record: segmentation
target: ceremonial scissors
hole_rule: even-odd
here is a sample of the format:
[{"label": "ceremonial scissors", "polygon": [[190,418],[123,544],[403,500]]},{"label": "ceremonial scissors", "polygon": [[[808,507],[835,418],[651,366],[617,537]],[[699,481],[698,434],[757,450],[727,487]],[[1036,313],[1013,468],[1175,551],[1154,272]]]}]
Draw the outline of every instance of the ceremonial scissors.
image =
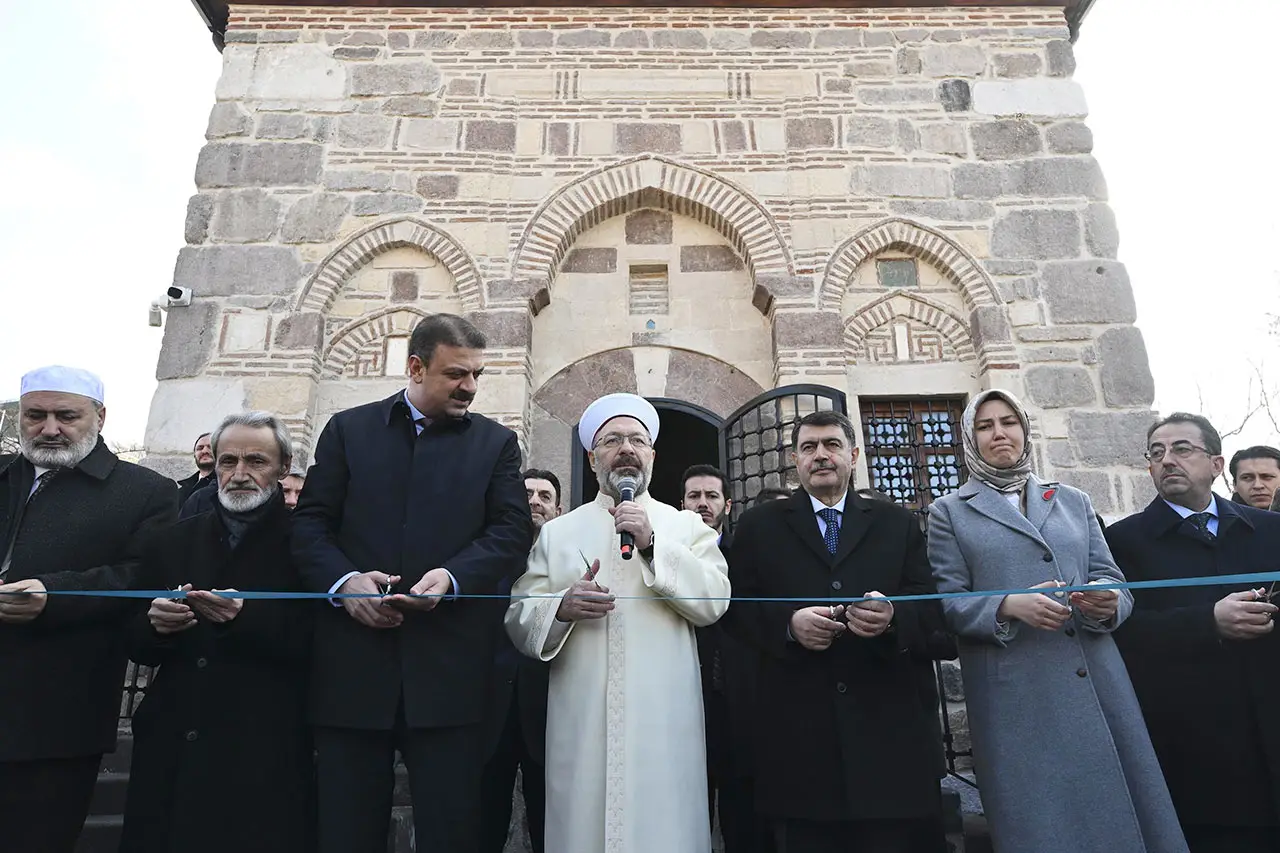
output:
[{"label": "ceremonial scissors", "polygon": [[580,549],[579,551],[580,555],[584,561],[587,572],[587,580],[594,582],[596,573],[592,568],[591,562],[586,558],[584,553]]}]

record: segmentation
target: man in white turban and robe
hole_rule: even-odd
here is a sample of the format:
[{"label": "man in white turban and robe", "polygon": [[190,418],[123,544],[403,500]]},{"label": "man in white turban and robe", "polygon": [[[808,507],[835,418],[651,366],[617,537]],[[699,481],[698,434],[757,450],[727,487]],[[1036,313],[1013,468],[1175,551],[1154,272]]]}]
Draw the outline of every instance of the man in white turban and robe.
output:
[{"label": "man in white turban and robe", "polygon": [[[594,401],[584,413],[577,428],[601,487],[597,499],[545,524],[532,552],[526,573],[515,583],[505,625],[522,653],[551,663],[546,742],[546,850],[561,853],[708,853],[710,842],[701,686],[694,628],[712,624],[727,610],[730,586],[715,532],[696,514],[655,501],[648,493],[660,420],[654,407],[636,394],[611,394]],[[623,559],[619,539],[624,532],[635,538],[634,558]],[[622,502],[620,482],[634,478],[634,500]]]}]

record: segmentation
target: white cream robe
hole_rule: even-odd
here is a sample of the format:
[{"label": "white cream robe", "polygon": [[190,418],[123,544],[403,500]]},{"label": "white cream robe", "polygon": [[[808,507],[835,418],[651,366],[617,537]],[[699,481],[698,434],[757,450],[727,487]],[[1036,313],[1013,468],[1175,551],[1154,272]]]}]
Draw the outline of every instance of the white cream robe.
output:
[{"label": "white cream robe", "polygon": [[[608,496],[601,494],[596,500],[546,524],[539,533],[526,572],[515,584],[505,626],[516,647],[528,656],[552,662],[546,736],[546,849],[552,853],[707,853],[710,849],[703,708],[694,627],[713,623],[727,610],[730,586],[715,532],[695,513],[678,510],[644,495],[638,498],[656,531],[653,566],[637,553],[631,561],[621,559]],[[597,581],[619,597],[614,610],[603,619],[561,623],[554,618],[562,595],[586,573],[585,561],[601,560]],[[551,598],[518,598],[551,594]]]}]

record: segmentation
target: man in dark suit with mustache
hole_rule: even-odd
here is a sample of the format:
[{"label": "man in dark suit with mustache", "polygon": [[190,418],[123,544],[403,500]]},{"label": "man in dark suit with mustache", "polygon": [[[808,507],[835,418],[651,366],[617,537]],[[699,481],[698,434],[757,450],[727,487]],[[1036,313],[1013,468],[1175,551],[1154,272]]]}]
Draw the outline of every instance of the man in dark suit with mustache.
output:
[{"label": "man in dark suit with mustache", "polygon": [[458,594],[496,595],[504,578],[519,574],[534,538],[515,432],[469,410],[483,369],[485,337],[462,317],[438,313],[420,322],[409,339],[408,388],[384,400],[339,413],[324,427],[293,521],[293,553],[304,582],[314,591],[370,596],[337,600],[317,613],[311,712],[316,727],[320,853],[373,853],[386,850],[393,785],[392,761],[398,749],[408,770],[418,848],[451,853],[475,850],[486,717],[497,628],[506,603],[495,599],[457,599]]},{"label": "man in dark suit with mustache", "polygon": [[[757,648],[760,658],[754,741],[756,805],[772,822],[778,853],[936,853],[945,849],[938,779],[944,767],[931,669],[933,636],[945,629],[937,601],[890,604],[873,598],[936,592],[919,523],[909,511],[888,502],[863,498],[849,487],[858,453],[850,420],[840,413],[825,411],[804,416],[792,428],[792,455],[802,488],[789,498],[758,504],[738,519],[729,565],[734,600],[725,618],[726,628]],[[842,605],[838,599],[873,599]]]}]

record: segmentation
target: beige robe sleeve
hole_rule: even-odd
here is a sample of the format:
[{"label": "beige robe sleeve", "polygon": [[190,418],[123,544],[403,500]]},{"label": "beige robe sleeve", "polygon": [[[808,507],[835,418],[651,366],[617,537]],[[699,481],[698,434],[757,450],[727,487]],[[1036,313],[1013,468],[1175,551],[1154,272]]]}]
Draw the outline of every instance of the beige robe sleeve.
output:
[{"label": "beige robe sleeve", "polygon": [[655,536],[652,565],[642,559],[642,574],[645,584],[673,610],[697,627],[704,627],[717,621],[727,611],[731,589],[727,573],[727,563],[720,549],[716,532],[695,515],[681,513],[672,533],[658,531]]},{"label": "beige robe sleeve", "polygon": [[552,660],[563,646],[575,623],[558,621],[555,616],[564,594],[572,587],[554,589],[550,576],[553,532],[545,528],[536,541],[525,572],[514,584],[511,592],[512,601],[505,616],[505,628],[515,647],[526,656],[544,661]]}]

